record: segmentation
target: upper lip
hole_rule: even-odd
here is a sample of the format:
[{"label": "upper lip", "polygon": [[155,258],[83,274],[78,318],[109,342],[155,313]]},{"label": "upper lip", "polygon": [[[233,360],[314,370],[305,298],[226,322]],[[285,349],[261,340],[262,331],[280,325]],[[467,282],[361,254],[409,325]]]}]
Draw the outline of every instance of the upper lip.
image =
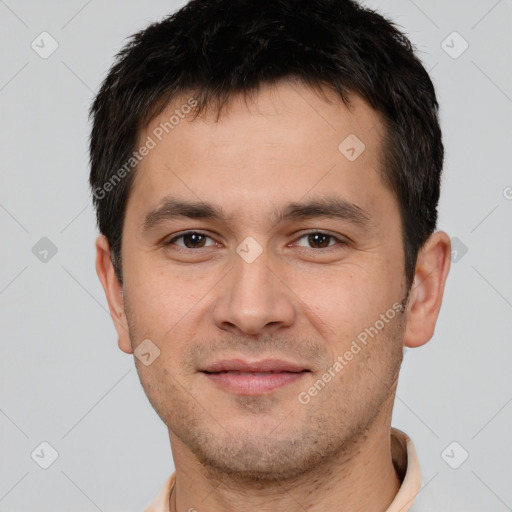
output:
[{"label": "upper lip", "polygon": [[200,371],[214,373],[224,371],[257,372],[293,372],[310,371],[303,366],[283,360],[273,359],[264,359],[264,360],[248,362],[241,359],[225,359],[212,363]]}]

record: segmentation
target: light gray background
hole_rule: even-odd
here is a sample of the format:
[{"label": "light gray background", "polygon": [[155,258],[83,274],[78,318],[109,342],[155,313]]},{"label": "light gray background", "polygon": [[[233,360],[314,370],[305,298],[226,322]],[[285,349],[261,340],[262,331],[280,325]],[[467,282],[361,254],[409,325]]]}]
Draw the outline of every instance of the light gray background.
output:
[{"label": "light gray background", "polygon": [[[154,497],[173,467],[166,429],[147,401],[134,368],[133,357],[121,352],[94,265],[95,220],[88,189],[88,107],[125,37],[183,5],[185,1],[56,1],[0,0],[1,63],[0,67],[1,153],[0,225],[2,245],[0,275],[1,362],[0,371],[0,511],[140,511]],[[431,511],[497,512],[512,510],[512,391],[510,366],[512,359],[512,225],[511,119],[512,113],[512,0],[451,1],[386,0],[364,2],[396,21],[413,41],[437,88],[446,153],[439,227],[458,239],[435,337],[424,347],[406,351],[392,424],[408,433],[415,442],[423,472],[423,488],[417,501]],[[44,30],[58,42],[59,48],[45,60],[30,47]],[[46,470],[38,466],[50,452],[31,458],[32,452],[45,440],[59,453],[56,461]],[[43,237],[49,238],[59,251],[43,263],[31,249]],[[464,43],[452,32],[457,31],[470,46],[461,56],[454,58]]]}]

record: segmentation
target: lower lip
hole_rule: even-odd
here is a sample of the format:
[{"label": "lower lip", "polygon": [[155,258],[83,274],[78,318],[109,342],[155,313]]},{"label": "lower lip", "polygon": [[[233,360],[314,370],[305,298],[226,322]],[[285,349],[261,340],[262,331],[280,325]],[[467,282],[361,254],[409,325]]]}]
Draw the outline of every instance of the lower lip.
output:
[{"label": "lower lip", "polygon": [[258,395],[267,393],[297,381],[301,379],[306,372],[292,372],[270,373],[266,375],[243,375],[231,373],[204,373],[209,379],[224,389],[240,395]]}]

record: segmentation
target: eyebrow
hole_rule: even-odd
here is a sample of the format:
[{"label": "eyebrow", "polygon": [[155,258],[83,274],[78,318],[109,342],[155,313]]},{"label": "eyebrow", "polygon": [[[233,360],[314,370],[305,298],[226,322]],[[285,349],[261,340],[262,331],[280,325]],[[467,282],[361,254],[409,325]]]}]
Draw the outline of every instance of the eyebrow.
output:
[{"label": "eyebrow", "polygon": [[[292,220],[309,219],[324,217],[340,219],[361,228],[365,228],[371,223],[371,217],[367,212],[355,204],[336,196],[331,196],[322,198],[314,199],[304,202],[292,202],[279,209],[274,210],[271,214],[275,219],[275,223]],[[151,211],[145,216],[142,226],[143,231],[150,231],[165,222],[181,217],[195,219],[213,220],[225,223],[229,220],[222,207],[205,202],[197,201],[196,202],[183,200],[171,197],[164,197],[157,208]]]}]

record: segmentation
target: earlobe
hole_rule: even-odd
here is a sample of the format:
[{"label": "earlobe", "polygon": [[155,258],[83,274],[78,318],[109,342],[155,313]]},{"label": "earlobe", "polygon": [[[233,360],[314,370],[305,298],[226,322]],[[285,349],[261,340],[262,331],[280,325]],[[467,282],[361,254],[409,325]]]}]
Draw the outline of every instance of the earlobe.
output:
[{"label": "earlobe", "polygon": [[133,353],[129,336],[129,331],[125,312],[123,291],[114,269],[111,259],[108,241],[104,235],[99,235],[96,240],[96,271],[105,293],[113,322],[118,335],[118,345],[121,350],[126,353]]},{"label": "earlobe", "polygon": [[445,232],[437,231],[431,235],[418,254],[414,280],[410,293],[410,298],[408,308],[407,326],[404,338],[404,345],[408,347],[417,347],[425,344],[432,338],[442,301],[445,283],[448,275],[451,259],[451,244],[449,236]]}]

